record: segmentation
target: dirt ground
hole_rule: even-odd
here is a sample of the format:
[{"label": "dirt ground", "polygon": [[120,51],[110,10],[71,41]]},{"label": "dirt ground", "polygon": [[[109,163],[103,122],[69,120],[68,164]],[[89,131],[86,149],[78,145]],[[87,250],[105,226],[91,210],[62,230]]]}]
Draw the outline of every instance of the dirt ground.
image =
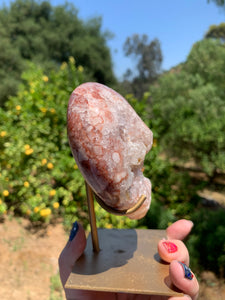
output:
[{"label": "dirt ground", "polygon": [[1,266],[0,271],[0,300],[15,300],[49,300],[51,293],[51,285],[50,278],[56,276],[58,272],[58,257],[61,250],[66,243],[67,237],[63,228],[62,224],[49,225],[48,227],[35,229],[30,226],[30,221],[23,219],[7,218],[0,226],[0,262]]},{"label": "dirt ground", "polygon": [[[29,221],[24,219],[7,217],[0,226],[0,300],[61,300],[65,299],[60,285],[58,273],[58,266],[57,262],[59,254],[67,241],[67,236],[60,221],[53,225],[49,225],[44,228],[36,228],[32,227]],[[221,300],[225,300],[225,286],[224,282],[218,280],[212,272],[206,272],[201,275],[201,291],[199,299],[210,300],[214,299]]]}]

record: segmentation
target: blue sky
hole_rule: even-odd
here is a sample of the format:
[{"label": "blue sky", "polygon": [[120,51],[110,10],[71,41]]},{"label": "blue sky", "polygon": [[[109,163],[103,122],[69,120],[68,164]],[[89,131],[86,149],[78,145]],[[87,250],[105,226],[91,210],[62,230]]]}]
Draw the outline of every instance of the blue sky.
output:
[{"label": "blue sky", "polygon": [[[114,38],[108,42],[112,54],[115,74],[120,78],[125,72],[128,67],[133,68],[132,60],[123,56],[123,45],[127,37],[135,33],[148,35],[150,39],[158,38],[160,42],[163,55],[163,62],[162,66],[163,70],[167,70],[185,60],[193,44],[197,41],[202,39],[207,31],[210,25],[225,22],[225,12],[212,3],[208,4],[206,0],[166,0],[162,1],[152,0],[77,0],[69,1],[68,2],[73,3],[79,12],[78,15],[81,19],[86,20],[93,17],[102,16],[103,22],[102,29],[111,31],[114,35]],[[51,0],[52,5],[64,4],[65,0]],[[0,0],[0,2],[7,3],[11,1],[4,1]]]}]

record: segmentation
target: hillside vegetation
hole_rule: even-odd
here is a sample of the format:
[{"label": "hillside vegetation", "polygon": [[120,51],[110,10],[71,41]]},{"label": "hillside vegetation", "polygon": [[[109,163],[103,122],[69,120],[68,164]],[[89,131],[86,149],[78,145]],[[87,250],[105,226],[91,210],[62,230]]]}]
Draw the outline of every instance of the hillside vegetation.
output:
[{"label": "hillside vegetation", "polygon": [[[165,228],[172,222],[180,218],[191,219],[196,223],[188,243],[194,270],[199,273],[203,269],[214,271],[219,276],[224,276],[225,268],[225,206],[206,207],[198,193],[205,187],[212,187],[219,192],[225,193],[224,181],[216,184],[215,179],[218,174],[224,178],[225,168],[225,117],[225,45],[220,38],[209,38],[194,44],[186,62],[160,75],[156,72],[151,79],[151,83],[145,91],[140,90],[137,94],[142,95],[139,99],[130,93],[126,93],[125,86],[129,86],[127,81],[117,86],[112,71],[110,52],[105,43],[105,37],[101,32],[100,20],[85,24],[76,18],[76,10],[68,10],[68,6],[52,8],[48,2],[37,3],[29,0],[17,0],[8,8],[3,8],[0,12],[0,30],[4,37],[6,43],[1,43],[0,47],[6,47],[5,51],[1,51],[0,57],[5,63],[1,69],[0,92],[2,87],[7,93],[3,105],[0,109],[0,215],[3,220],[6,214],[28,218],[34,223],[48,223],[60,217],[64,220],[64,225],[68,228],[75,219],[79,219],[87,230],[90,230],[87,208],[84,181],[72,156],[68,142],[66,128],[66,115],[68,100],[71,93],[79,84],[89,80],[96,80],[124,91],[124,95],[144,121],[152,130],[154,134],[153,148],[147,156],[145,163],[145,175],[151,179],[153,188],[151,209],[142,221],[132,221],[124,217],[118,217],[109,214],[96,204],[97,227],[132,228],[136,227],[151,228]],[[73,17],[79,32],[68,31],[67,39],[72,34],[71,42],[65,50],[57,49],[45,55],[45,51],[38,53],[39,46],[44,49],[44,34],[55,39],[58,33],[51,29],[55,21],[66,25],[61,16]],[[205,175],[200,178],[193,178],[185,167],[188,162]],[[38,30],[37,25],[35,20],[46,26],[37,41],[30,39],[33,30]],[[105,55],[107,59],[103,64],[91,64]],[[16,18],[20,21],[18,27],[14,25]],[[17,87],[13,92],[7,84]],[[143,43],[143,50],[151,44]],[[84,34],[85,39],[78,40]],[[58,58],[59,53],[65,55]]]}]

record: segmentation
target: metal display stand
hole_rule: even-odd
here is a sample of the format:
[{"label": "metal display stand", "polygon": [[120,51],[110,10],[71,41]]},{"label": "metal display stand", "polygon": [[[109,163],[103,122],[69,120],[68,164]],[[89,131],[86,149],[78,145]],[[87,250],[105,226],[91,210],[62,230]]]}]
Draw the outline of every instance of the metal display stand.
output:
[{"label": "metal display stand", "polygon": [[[86,182],[86,189],[91,229],[91,233],[88,238],[86,248],[84,253],[75,264],[71,273],[66,283],[65,287],[71,289],[124,293],[170,296],[183,296],[183,294],[174,287],[171,282],[169,276],[169,265],[161,260],[158,254],[157,249],[158,241],[166,236],[165,230],[123,229],[97,229],[94,209],[94,193],[90,187]],[[120,215],[127,215],[133,212],[139,208],[145,200],[146,196],[142,196],[135,207],[125,211],[117,211],[106,205],[95,195],[95,198],[102,207],[108,211]]]}]

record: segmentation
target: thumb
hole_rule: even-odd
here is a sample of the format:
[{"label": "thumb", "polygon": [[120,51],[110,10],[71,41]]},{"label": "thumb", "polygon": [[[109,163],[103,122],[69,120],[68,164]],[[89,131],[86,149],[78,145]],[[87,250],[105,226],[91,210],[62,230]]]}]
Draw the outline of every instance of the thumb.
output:
[{"label": "thumb", "polygon": [[71,230],[69,240],[64,248],[61,253],[58,260],[59,266],[59,270],[61,279],[63,286],[64,286],[72,270],[74,264],[77,260],[82,254],[86,246],[86,239],[85,232],[82,226],[76,222],[75,221]]}]

